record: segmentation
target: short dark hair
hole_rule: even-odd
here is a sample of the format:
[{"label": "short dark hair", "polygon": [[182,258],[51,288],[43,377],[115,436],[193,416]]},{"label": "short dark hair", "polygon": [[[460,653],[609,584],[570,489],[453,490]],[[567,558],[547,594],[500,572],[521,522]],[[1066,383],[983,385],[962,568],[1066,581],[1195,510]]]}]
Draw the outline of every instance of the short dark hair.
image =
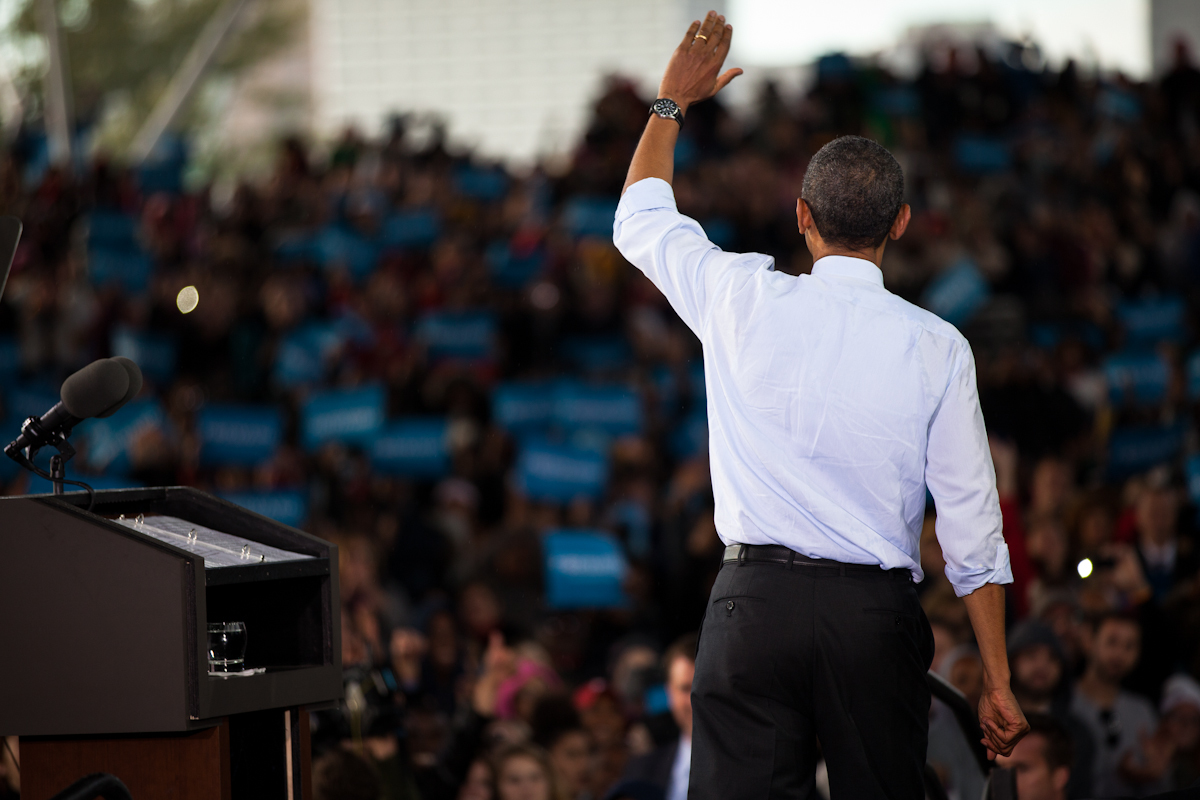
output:
[{"label": "short dark hair", "polygon": [[684,658],[693,663],[696,661],[698,646],[698,633],[689,633],[681,636],[672,643],[665,651],[661,661],[663,671],[669,673],[672,663],[678,658]]},{"label": "short dark hair", "polygon": [[314,761],[312,766],[313,794],[317,800],[332,800],[336,798],[343,800],[376,800],[381,794],[381,784],[376,768],[363,757],[349,750],[337,749],[328,752]]},{"label": "short dark hair", "polygon": [[803,179],[801,198],[807,203],[818,231],[826,243],[856,250],[875,249],[885,241],[903,204],[904,192],[903,170],[890,151],[873,141],[859,136],[842,136],[826,144],[810,160]]},{"label": "short dark hair", "polygon": [[539,699],[533,708],[530,724],[533,743],[549,752],[565,736],[576,731],[585,730],[580,716],[569,697],[559,694],[548,694]]},{"label": "short dark hair", "polygon": [[1032,712],[1026,716],[1030,729],[1027,735],[1040,735],[1044,740],[1043,757],[1051,771],[1061,767],[1071,768],[1073,761],[1073,744],[1069,733],[1062,723],[1049,714]]}]

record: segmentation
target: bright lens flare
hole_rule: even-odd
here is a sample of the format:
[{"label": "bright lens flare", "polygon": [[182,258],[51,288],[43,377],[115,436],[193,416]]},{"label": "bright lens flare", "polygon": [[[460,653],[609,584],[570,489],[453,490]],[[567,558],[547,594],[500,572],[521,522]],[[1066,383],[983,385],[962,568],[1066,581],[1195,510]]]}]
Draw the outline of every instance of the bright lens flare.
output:
[{"label": "bright lens flare", "polygon": [[1077,570],[1080,577],[1086,579],[1093,573],[1093,564],[1091,560],[1087,558],[1085,558],[1079,562],[1077,566]]},{"label": "bright lens flare", "polygon": [[180,312],[184,314],[190,313],[198,306],[199,298],[199,293],[195,286],[188,285],[181,289],[177,296],[177,306]]}]

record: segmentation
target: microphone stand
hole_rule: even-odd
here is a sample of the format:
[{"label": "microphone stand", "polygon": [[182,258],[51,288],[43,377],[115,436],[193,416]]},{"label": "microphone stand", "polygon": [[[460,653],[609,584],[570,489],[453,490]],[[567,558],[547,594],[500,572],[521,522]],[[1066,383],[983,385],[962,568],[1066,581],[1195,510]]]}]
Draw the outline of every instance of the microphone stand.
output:
[{"label": "microphone stand", "polygon": [[15,450],[11,445],[5,448],[5,453],[27,470],[35,473],[40,472],[33,463],[41,447],[47,444],[54,447],[59,452],[52,456],[50,463],[50,478],[54,495],[61,495],[65,493],[64,484],[66,472],[66,463],[76,455],[76,451],[70,443],[68,438],[71,428],[61,429],[48,436],[41,428],[38,416],[30,416],[22,426],[22,432],[29,432],[39,444],[26,447],[23,451]]}]

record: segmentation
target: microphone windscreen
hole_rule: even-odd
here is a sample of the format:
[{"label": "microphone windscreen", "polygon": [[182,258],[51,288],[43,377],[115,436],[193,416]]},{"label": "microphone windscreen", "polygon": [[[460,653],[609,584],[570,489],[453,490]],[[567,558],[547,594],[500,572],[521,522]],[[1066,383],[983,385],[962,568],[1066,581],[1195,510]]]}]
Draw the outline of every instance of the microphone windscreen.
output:
[{"label": "microphone windscreen", "polygon": [[114,405],[95,416],[102,418],[111,416],[139,393],[143,385],[143,377],[140,369],[136,363],[130,359],[122,356],[108,359],[125,367],[129,380],[129,386],[124,396]]},{"label": "microphone windscreen", "polygon": [[2,297],[22,231],[22,223],[14,216],[0,216],[0,297]]},{"label": "microphone windscreen", "polygon": [[110,359],[101,359],[90,364],[67,378],[62,385],[60,394],[63,405],[70,414],[81,419],[91,418],[106,411],[123,398],[129,387],[129,375],[125,366]]}]

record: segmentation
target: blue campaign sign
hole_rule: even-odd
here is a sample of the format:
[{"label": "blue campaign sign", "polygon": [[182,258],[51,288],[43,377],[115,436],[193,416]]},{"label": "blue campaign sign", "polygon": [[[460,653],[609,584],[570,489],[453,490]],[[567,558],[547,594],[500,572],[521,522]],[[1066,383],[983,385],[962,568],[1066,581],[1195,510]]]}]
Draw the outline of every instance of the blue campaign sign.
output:
[{"label": "blue campaign sign", "polygon": [[516,465],[517,484],[526,496],[536,501],[567,502],[580,497],[597,499],[603,495],[607,481],[608,465],[605,455],[593,450],[542,442],[528,442],[521,448]]},{"label": "blue campaign sign", "polygon": [[619,370],[631,365],[633,356],[631,347],[623,336],[582,336],[565,339],[560,346],[560,351],[571,364],[582,371],[592,373]]},{"label": "blue campaign sign", "polygon": [[334,441],[365,446],[380,433],[383,426],[385,410],[385,392],[381,386],[368,386],[364,388],[335,390],[314,394],[303,405],[301,416],[302,438],[304,446],[309,449],[314,449],[327,442]]},{"label": "blue campaign sign", "polygon": [[694,412],[681,422],[670,435],[669,443],[672,454],[679,458],[689,458],[704,453],[708,446],[708,423],[706,410],[702,406],[698,413]]},{"label": "blue campaign sign", "polygon": [[158,383],[168,383],[173,379],[176,368],[176,348],[174,340],[166,335],[122,327],[115,330],[112,337],[111,348],[113,355],[126,357],[136,362],[145,376]]},{"label": "blue campaign sign", "polygon": [[87,420],[77,429],[83,436],[86,443],[86,461],[91,470],[118,475],[125,473],[130,467],[131,451],[139,437],[156,430],[166,432],[168,425],[166,414],[158,401],[151,398],[132,401],[111,417]]},{"label": "blue campaign sign", "polygon": [[584,530],[555,530],[547,533],[543,539],[545,563],[546,603],[552,609],[622,608],[629,604],[623,588],[623,582],[628,570],[628,565],[619,545],[614,538],[604,532]]},{"label": "blue campaign sign", "polygon": [[158,192],[177,194],[183,190],[183,174],[188,158],[188,146],[185,138],[166,132],[161,138],[153,150],[137,170],[139,188],[147,195]]},{"label": "blue campaign sign", "polygon": [[232,492],[218,492],[218,497],[285,525],[298,527],[307,519],[308,509],[308,501],[305,492],[297,490],[246,491]]},{"label": "blue campaign sign", "polygon": [[377,245],[357,232],[342,226],[330,225],[321,230],[314,239],[312,245],[318,260],[326,269],[346,269],[354,279],[361,280],[370,274],[375,268],[378,262],[380,251]]},{"label": "blue campaign sign", "polygon": [[924,292],[921,304],[926,308],[956,327],[964,325],[987,301],[990,295],[990,287],[971,260],[964,258],[932,280]]},{"label": "blue campaign sign", "polygon": [[60,399],[59,391],[49,385],[29,384],[4,384],[3,390],[4,407],[9,419],[18,420],[18,424],[31,416],[40,416],[52,408]]},{"label": "blue campaign sign", "polygon": [[9,380],[20,372],[21,364],[21,356],[19,342],[13,337],[5,336],[0,338],[0,377]]},{"label": "blue campaign sign", "polygon": [[1119,480],[1147,470],[1176,458],[1182,450],[1186,428],[1181,423],[1169,426],[1118,429],[1112,433],[1109,443],[1108,475],[1110,479]]},{"label": "blue campaign sign", "polygon": [[1148,404],[1161,402],[1165,397],[1170,375],[1169,366],[1161,356],[1153,352],[1144,353],[1123,353],[1112,355],[1106,359],[1103,366],[1111,397],[1116,402],[1134,402]]},{"label": "blue campaign sign", "polygon": [[138,221],[136,217],[116,211],[97,210],[89,214],[86,220],[86,236],[88,244],[118,249],[137,248]]},{"label": "blue campaign sign", "polygon": [[734,245],[736,237],[736,228],[730,220],[722,217],[713,217],[704,221],[701,226],[708,240],[723,250],[730,250]]},{"label": "blue campaign sign", "polygon": [[1125,122],[1133,122],[1141,117],[1141,104],[1135,95],[1112,86],[1107,86],[1099,94],[1096,101],[1097,110],[1103,115]]},{"label": "blue campaign sign", "polygon": [[555,391],[554,422],[566,431],[586,429],[601,431],[612,436],[639,433],[642,428],[642,408],[641,399],[637,392],[627,386],[592,386],[571,382],[564,382],[557,386]]},{"label": "blue campaign sign", "polygon": [[381,242],[386,247],[396,249],[418,249],[430,246],[438,239],[441,233],[441,223],[437,212],[431,209],[408,209],[396,213],[384,221],[381,232]]},{"label": "blue campaign sign", "polygon": [[202,463],[209,465],[253,466],[271,458],[281,444],[283,435],[283,419],[279,408],[271,406],[227,405],[207,405],[197,416],[196,426],[201,448],[200,455]]},{"label": "blue campaign sign", "polygon": [[954,159],[959,168],[966,172],[974,174],[984,174],[1005,171],[1011,167],[1012,159],[1008,146],[1003,140],[975,134],[964,134],[958,138],[953,147]]},{"label": "blue campaign sign", "polygon": [[576,236],[593,236],[608,239],[612,237],[618,200],[614,198],[594,197],[577,197],[569,200],[563,212],[563,220],[569,232]]},{"label": "blue campaign sign", "polygon": [[273,249],[276,256],[282,263],[309,262],[319,261],[321,255],[314,236],[308,233],[292,233],[283,236],[276,242]]},{"label": "blue campaign sign", "polygon": [[344,331],[336,324],[325,322],[311,322],[289,333],[280,343],[277,350],[273,370],[273,379],[280,387],[289,388],[320,382],[325,375],[326,365],[344,343]]},{"label": "blue campaign sign", "polygon": [[870,102],[873,108],[887,115],[897,117],[913,117],[920,113],[921,107],[921,97],[915,89],[905,86],[896,86],[877,90],[872,94]]},{"label": "blue campaign sign", "polygon": [[113,249],[106,247],[93,247],[88,249],[88,272],[91,283],[99,287],[115,285],[130,293],[142,293],[148,288],[152,267],[151,261],[145,253],[135,249]]},{"label": "blue campaign sign", "polygon": [[435,478],[446,475],[450,467],[450,454],[447,435],[448,425],[446,419],[408,418],[388,423],[372,444],[370,454],[372,464],[375,470],[384,474],[410,477]]},{"label": "blue campaign sign", "polygon": [[[143,488],[144,484],[129,478],[117,476],[95,475],[83,475],[68,469],[66,476],[68,480],[74,480],[86,483],[96,491]],[[34,474],[29,474],[28,494],[53,494],[53,484],[48,480]],[[84,491],[78,487],[68,484],[63,487],[66,492]]]},{"label": "blue campaign sign", "polygon": [[546,263],[546,253],[540,249],[521,254],[514,253],[507,242],[499,241],[492,243],[487,249],[485,255],[492,281],[497,285],[507,288],[520,288],[541,275]]},{"label": "blue campaign sign", "polygon": [[547,383],[513,383],[501,383],[492,391],[492,414],[495,421],[507,431],[517,434],[524,434],[547,429],[553,420],[555,397],[554,385]]},{"label": "blue campaign sign", "polygon": [[1185,319],[1186,309],[1184,299],[1176,294],[1122,303],[1118,306],[1117,315],[1130,344],[1150,344],[1164,340],[1181,341],[1185,336]]},{"label": "blue campaign sign", "polygon": [[472,166],[464,166],[456,170],[454,174],[454,182],[456,190],[461,194],[470,198],[487,201],[494,201],[503,198],[508,189],[508,177],[503,170],[496,168],[483,168]]},{"label": "blue campaign sign", "polygon": [[416,324],[416,337],[424,343],[430,356],[434,358],[484,359],[494,354],[496,323],[493,313],[480,311],[444,311],[427,313]]}]

